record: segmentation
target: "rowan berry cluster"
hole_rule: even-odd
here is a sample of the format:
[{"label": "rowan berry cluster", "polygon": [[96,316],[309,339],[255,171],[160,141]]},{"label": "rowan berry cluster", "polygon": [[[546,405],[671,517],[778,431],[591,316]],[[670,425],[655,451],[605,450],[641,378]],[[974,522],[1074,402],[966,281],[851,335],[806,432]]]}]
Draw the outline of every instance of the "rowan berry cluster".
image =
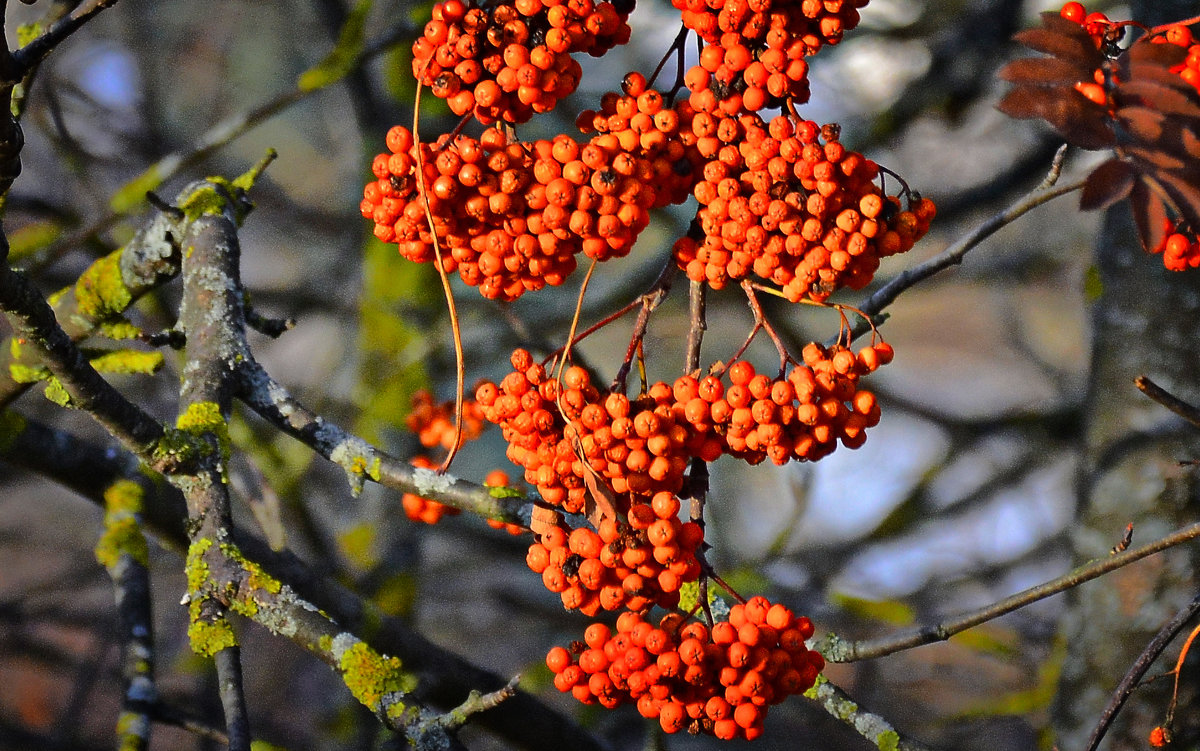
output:
[{"label": "rowan berry cluster", "polygon": [[525,469],[525,481],[536,487],[543,500],[570,513],[582,512],[587,495],[586,480],[591,477],[599,478],[617,495],[649,496],[660,491],[679,492],[690,457],[704,456],[711,460],[720,454],[719,445],[705,445],[706,438],[691,430],[677,417],[671,387],[657,383],[646,397],[631,400],[624,394],[597,389],[586,369],[574,365],[564,370],[561,384],[521,348],[510,357],[514,369],[497,384],[485,381],[477,388],[476,397],[485,418],[501,427],[509,459]]},{"label": "rowan berry cluster", "polygon": [[811,687],[825,663],[821,656],[804,645],[814,631],[809,619],[796,616],[784,606],[757,596],[730,609],[729,620],[715,623],[712,628],[678,614],[668,614],[655,626],[638,613],[624,612],[617,620],[615,635],[605,624],[594,623],[585,630],[584,641],[550,649],[546,659],[557,688],[586,704],[598,703],[609,708],[632,703],[645,718],[656,719],[667,734],[685,730],[726,739],[760,737],[767,708]]},{"label": "rowan berry cluster", "polygon": [[[447,451],[453,448],[455,440],[455,406],[454,401],[436,402],[429,390],[421,389],[413,394],[409,413],[405,419],[408,430],[415,434],[423,447],[431,449],[439,446]],[[468,399],[463,402],[461,441],[475,440],[481,435],[484,427],[483,415],[475,401]]]},{"label": "rowan berry cluster", "polygon": [[767,458],[780,465],[792,460],[814,461],[831,453],[839,442],[852,449],[861,446],[866,438],[865,430],[876,425],[881,414],[874,394],[858,388],[858,378],[891,361],[893,354],[891,346],[882,342],[862,348],[857,354],[840,344],[829,348],[810,342],[803,351],[804,363],[796,365],[785,376],[773,379],[758,373],[748,361],[736,361],[726,371],[731,386],[711,375],[698,379],[686,375],[675,382],[674,394],[686,420],[698,433],[719,435],[722,451],[755,465]]},{"label": "rowan berry cluster", "polygon": [[1161,253],[1165,268],[1172,271],[1181,271],[1191,268],[1200,268],[1200,244],[1195,237],[1182,232],[1179,224],[1168,220],[1166,229],[1162,243],[1151,251],[1155,253]]},{"label": "rowan berry cluster", "polygon": [[672,4],[682,11],[683,24],[703,40],[698,64],[687,72],[685,82],[691,93],[691,102],[696,111],[732,115],[780,106],[789,99],[795,104],[807,103],[809,96],[808,65],[805,58],[816,54],[824,44],[838,44],[844,31],[854,28],[859,22],[858,9],[866,5],[868,0],[672,0]]},{"label": "rowan berry cluster", "polygon": [[658,199],[654,185],[655,163],[624,148],[617,136],[602,133],[581,145],[566,134],[527,144],[510,141],[503,131],[489,127],[479,139],[463,135],[440,138],[434,147],[415,144],[410,129],[395,125],[388,133],[389,152],[376,156],[371,167],[377,179],[366,186],[360,208],[362,215],[374,221],[376,238],[397,244],[402,256],[416,262],[433,262],[441,252],[441,267],[447,274],[456,271],[466,284],[478,287],[485,297],[510,301],[530,290],[561,284],[575,268],[577,253],[601,261],[626,255],[649,222],[649,212]]},{"label": "rowan berry cluster", "polygon": [[528,120],[536,113],[546,112],[577,88],[583,69],[570,55],[583,52],[598,56],[629,40],[630,28],[626,22],[633,5],[632,0],[607,1],[579,0],[520,0],[485,4],[481,7],[458,0],[437,3],[421,37],[413,45],[412,74],[436,96],[446,100],[451,110],[460,116],[469,113],[484,125],[495,122],[520,123]]},{"label": "rowan berry cluster", "polygon": [[[630,0],[442,0],[414,47],[413,75],[465,120],[454,133],[423,144],[402,125],[388,131],[386,152],[376,156],[360,207],[379,240],[396,244],[405,259],[437,265],[494,300],[511,301],[529,291],[562,284],[582,256],[600,262],[627,255],[655,209],[696,199],[699,205],[689,236],[675,244],[671,261],[713,290],[754,275],[791,301],[824,301],[841,287],[860,288],[870,281],[882,257],[906,251],[927,231],[935,207],[899,181],[899,196],[885,192],[886,170],[840,144],[840,129],[803,120],[795,108],[808,100],[808,58],[858,24],[864,0],[673,0],[685,26],[700,39],[699,64],[686,71],[681,60],[674,90],[661,90],[636,72],[575,119],[583,139],[566,135],[521,143],[511,127],[552,108],[579,84],[580,68],[572,53],[600,54],[629,39]],[[837,345],[808,344],[800,361],[781,349],[780,373],[773,378],[741,360],[652,384],[630,398],[623,382],[603,387],[587,369],[564,361],[549,369],[520,348],[511,355],[512,370],[497,383],[481,382],[465,411],[467,432],[475,434],[480,420],[500,425],[509,457],[545,503],[534,508],[527,564],[568,609],[586,614],[622,610],[615,634],[599,622],[588,627],[584,643],[549,653],[556,686],[586,703],[633,704],[669,732],[686,729],[728,739],[758,737],[766,707],[812,686],[824,661],[804,646],[813,625],[760,597],[733,607],[727,621],[698,623],[680,609],[681,588],[713,573],[705,560],[702,520],[681,518],[681,493],[699,493],[689,469],[727,454],[751,463],[817,460],[841,445],[856,448],[880,418],[875,396],[859,387],[859,378],[892,359],[892,349],[880,341],[856,351]],[[408,423],[427,447],[454,443],[448,408],[421,394]],[[441,504],[405,496],[408,515],[433,520],[448,512]],[[463,132],[469,118],[486,127],[478,138]],[[654,606],[668,611],[655,627],[648,619]],[[509,483],[493,473],[487,483]]]},{"label": "rowan berry cluster", "polygon": [[651,208],[684,203],[690,196],[704,161],[695,148],[696,138],[692,129],[693,110],[687,99],[668,107],[665,95],[650,87],[642,74],[633,72],[626,75],[622,82],[622,94],[609,92],[602,96],[599,110],[583,110],[576,119],[577,128],[585,135],[600,134],[616,138],[624,150],[649,161],[657,198]]},{"label": "rowan berry cluster", "polygon": [[875,163],[841,145],[837,126],[818,127],[810,121],[797,122],[783,114],[766,123],[755,114],[721,118],[698,112],[692,120],[699,152],[707,159],[693,193],[701,205],[697,215],[698,231],[679,239],[673,248],[678,263],[694,281],[705,281],[715,289],[752,274],[782,287],[784,296],[793,302],[806,298],[822,302],[842,286],[858,289],[871,281],[882,257],[907,251],[925,234],[936,211],[931,200],[916,198],[902,211],[899,198],[886,196],[876,183],[881,171]]},{"label": "rowan berry cluster", "polygon": [[604,517],[595,530],[586,526],[570,529],[559,515],[557,523],[542,530],[528,550],[526,561],[530,569],[541,576],[547,589],[559,595],[565,608],[593,616],[601,609],[611,611],[623,608],[633,611],[643,611],[654,605],[671,610],[678,605],[680,586],[698,579],[701,569],[695,552],[703,540],[703,530],[696,522],[681,523],[678,517],[680,502],[672,492],[659,491],[646,502],[619,503],[617,517]]}]

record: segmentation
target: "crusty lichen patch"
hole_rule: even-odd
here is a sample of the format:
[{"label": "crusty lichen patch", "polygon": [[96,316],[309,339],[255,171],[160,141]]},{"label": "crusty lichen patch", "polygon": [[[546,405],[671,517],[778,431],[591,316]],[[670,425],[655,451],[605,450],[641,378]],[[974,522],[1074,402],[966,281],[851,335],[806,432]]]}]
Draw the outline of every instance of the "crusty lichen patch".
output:
[{"label": "crusty lichen patch", "polygon": [[81,274],[75,285],[75,292],[77,307],[80,314],[94,321],[100,321],[115,318],[125,311],[134,299],[122,276],[120,265],[123,247],[96,261]]},{"label": "crusty lichen patch", "polygon": [[415,688],[415,678],[403,671],[400,658],[381,655],[364,642],[351,634],[343,632],[332,639],[330,646],[338,670],[352,695],[373,712],[398,720],[411,710],[403,701],[403,697]]},{"label": "crusty lichen patch", "polygon": [[109,487],[104,494],[105,507],[104,530],[95,548],[95,555],[100,564],[111,570],[118,565],[122,555],[126,555],[143,566],[148,565],[148,546],[138,518],[142,508],[143,490],[136,482],[121,479]]}]

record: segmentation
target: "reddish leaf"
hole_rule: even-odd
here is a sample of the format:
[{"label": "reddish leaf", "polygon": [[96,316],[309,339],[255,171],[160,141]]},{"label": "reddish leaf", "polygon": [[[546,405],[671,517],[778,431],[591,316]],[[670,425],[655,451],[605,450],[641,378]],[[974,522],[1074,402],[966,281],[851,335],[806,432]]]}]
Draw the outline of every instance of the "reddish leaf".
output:
[{"label": "reddish leaf", "polygon": [[1081,210],[1088,211],[1105,208],[1128,196],[1135,182],[1136,173],[1132,167],[1119,159],[1114,158],[1104,162],[1088,176],[1081,191],[1080,206]]},{"label": "reddish leaf", "polygon": [[1162,138],[1165,116],[1155,110],[1139,106],[1129,106],[1121,109],[1117,114],[1120,124],[1125,128],[1135,141],[1151,144],[1156,143]]},{"label": "reddish leaf", "polygon": [[1115,90],[1113,96],[1119,107],[1144,106],[1167,115],[1176,115],[1188,118],[1200,118],[1200,99],[1195,94],[1194,89],[1189,92],[1167,86],[1156,81],[1146,80],[1136,80],[1119,85]]},{"label": "reddish leaf", "polygon": [[1070,87],[1038,87],[1019,86],[1007,94],[997,106],[1001,111],[1013,117],[1025,119],[1038,118],[1046,120],[1071,144],[1081,148],[1094,150],[1108,148],[1116,145],[1116,137],[1110,126],[1106,111]]},{"label": "reddish leaf", "polygon": [[1141,171],[1145,172],[1159,170],[1182,170],[1186,166],[1184,162],[1168,153],[1163,151],[1145,147],[1129,145],[1121,147],[1122,154],[1133,159],[1138,165],[1144,167]]},{"label": "reddish leaf", "polygon": [[1134,63],[1121,73],[1121,79],[1125,81],[1149,81],[1187,93],[1195,93],[1195,88],[1189,82],[1165,67],[1150,63]]},{"label": "reddish leaf", "polygon": [[1001,69],[999,76],[1002,80],[1025,85],[1059,85],[1072,86],[1078,81],[1091,79],[1092,71],[1087,68],[1062,59],[1050,57],[1031,57],[1014,60]]},{"label": "reddish leaf", "polygon": [[1165,237],[1165,227],[1167,219],[1166,209],[1161,200],[1148,189],[1145,183],[1138,181],[1133,186],[1130,196],[1130,203],[1138,233],[1144,249],[1151,251],[1159,247]]},{"label": "reddish leaf", "polygon": [[1200,161],[1200,139],[1193,130],[1189,128],[1184,128],[1181,134],[1181,144],[1184,154],[1191,157],[1195,160]]},{"label": "reddish leaf", "polygon": [[1190,227],[1200,227],[1200,188],[1194,183],[1167,172],[1161,172],[1154,175],[1154,179],[1172,200],[1174,207]]},{"label": "reddish leaf", "polygon": [[1090,37],[1079,25],[1066,20],[1056,13],[1043,13],[1042,18],[1043,28],[1024,30],[1013,36],[1014,40],[1030,49],[1049,54],[1061,59],[1068,60],[1089,71],[1099,67],[1105,59]]},{"label": "reddish leaf", "polygon": [[1157,65],[1163,68],[1169,68],[1184,62],[1188,54],[1188,49],[1173,44],[1155,43],[1150,41],[1149,37],[1143,36],[1126,51],[1124,56],[1130,61],[1136,63],[1149,63]]}]

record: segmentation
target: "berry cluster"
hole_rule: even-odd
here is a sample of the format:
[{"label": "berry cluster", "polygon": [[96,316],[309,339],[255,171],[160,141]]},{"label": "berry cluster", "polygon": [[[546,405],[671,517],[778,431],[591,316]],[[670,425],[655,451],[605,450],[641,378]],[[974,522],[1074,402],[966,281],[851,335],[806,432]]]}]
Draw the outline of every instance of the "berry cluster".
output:
[{"label": "berry cluster", "polygon": [[648,496],[661,491],[678,492],[690,457],[696,456],[717,457],[720,446],[705,446],[706,438],[687,428],[676,415],[671,387],[658,383],[645,398],[631,400],[625,395],[595,388],[587,371],[575,365],[565,370],[561,384],[534,361],[526,350],[517,349],[510,358],[514,369],[497,384],[483,381],[475,393],[484,418],[501,426],[509,459],[525,469],[525,481],[536,487],[543,500],[570,513],[582,512],[587,494],[586,479],[592,477],[600,478],[618,495]]},{"label": "berry cluster", "polygon": [[781,287],[788,300],[811,299],[822,302],[841,287],[860,288],[871,281],[882,257],[906,251],[926,233],[936,210],[928,199],[911,200],[908,210],[900,210],[900,198],[885,196],[876,183],[880,170],[874,162],[842,146],[836,126],[820,128],[808,120],[797,123],[782,114],[767,124],[755,115],[719,118],[698,112],[692,120],[699,152],[708,159],[693,193],[702,205],[697,215],[698,231],[679,239],[673,248],[678,263],[693,281],[705,281],[716,289],[752,273]]},{"label": "berry cluster", "polygon": [[[437,403],[429,391],[422,388],[413,394],[410,411],[406,418],[407,429],[415,434],[422,446],[430,449],[439,446],[447,451],[453,448],[456,432],[454,422],[455,405],[453,401]],[[463,402],[462,441],[474,440],[480,436],[484,427],[484,418],[475,401],[467,399]]]},{"label": "berry cluster", "polygon": [[622,82],[623,95],[611,91],[602,97],[599,110],[584,110],[577,116],[576,125],[584,135],[599,134],[614,137],[625,151],[647,160],[651,168],[651,177],[657,196],[651,208],[683,203],[690,197],[701,168],[703,160],[695,149],[695,138],[692,131],[693,108],[686,100],[669,107],[661,92],[649,87],[644,76],[635,72],[626,75]]},{"label": "berry cluster", "polygon": [[[466,284],[478,287],[485,297],[511,301],[529,290],[561,284],[576,266],[577,253],[600,261],[626,255],[649,220],[648,210],[656,204],[653,162],[624,149],[616,136],[601,133],[583,146],[565,134],[527,144],[512,142],[500,129],[488,128],[480,138],[442,136],[434,147],[415,144],[408,128],[395,125],[387,135],[388,153],[378,155],[371,166],[377,179],[366,185],[360,211],[375,222],[375,237],[397,245],[402,256],[416,262],[433,262],[436,257],[429,215],[441,250],[443,271],[457,272]],[[424,166],[423,175],[417,176],[418,163]],[[421,177],[428,192],[421,195]]]},{"label": "berry cluster", "polygon": [[597,703],[609,708],[632,703],[645,718],[657,719],[665,732],[707,733],[723,739],[760,737],[767,708],[811,687],[825,663],[821,656],[804,645],[813,632],[811,621],[794,615],[787,607],[756,597],[730,608],[729,620],[708,626],[673,613],[662,618],[657,627],[632,611],[619,616],[615,635],[605,624],[594,623],[585,630],[584,642],[550,649],[546,659],[557,688],[586,704]]},{"label": "berry cluster", "polygon": [[774,379],[758,373],[748,361],[736,361],[725,371],[731,384],[727,389],[721,380],[711,375],[698,380],[688,375],[676,380],[674,394],[687,422],[701,435],[718,435],[724,452],[756,465],[767,458],[781,465],[791,460],[814,461],[832,453],[839,441],[851,449],[863,445],[866,429],[876,425],[881,414],[874,394],[858,388],[859,377],[892,360],[892,347],[882,342],[862,348],[857,354],[840,344],[828,349],[818,343],[808,343],[803,352],[804,364],[793,367],[786,376]]},{"label": "berry cluster", "polygon": [[703,529],[695,522],[681,523],[678,517],[680,503],[673,493],[662,491],[653,495],[648,503],[633,503],[616,518],[604,518],[594,530],[587,526],[571,529],[559,518],[558,523],[545,529],[529,548],[526,561],[531,570],[541,575],[547,590],[559,594],[565,609],[577,609],[591,617],[601,609],[641,611],[655,605],[670,609],[679,604],[679,587],[698,578],[701,570],[695,554],[703,539]]},{"label": "berry cluster", "polygon": [[629,40],[630,28],[626,22],[633,3],[584,0],[523,0],[479,4],[470,0],[447,0],[436,4],[421,37],[413,44],[413,75],[459,115],[471,114],[484,125],[499,121],[517,123],[528,121],[534,114],[551,110],[559,100],[575,91],[583,70],[571,54],[584,52],[597,56]]},{"label": "berry cluster", "polygon": [[1191,237],[1180,230],[1180,226],[1176,223],[1168,220],[1164,237],[1160,245],[1151,252],[1162,254],[1165,268],[1172,271],[1181,271],[1191,268],[1200,268],[1200,244],[1195,237]]},{"label": "berry cluster", "polygon": [[691,91],[691,104],[700,112],[721,112],[731,115],[781,106],[787,99],[798,105],[809,99],[808,65],[805,58],[815,54],[824,44],[838,44],[844,31],[854,28],[859,22],[858,8],[865,6],[868,0],[672,0],[673,5],[681,10],[684,25],[698,34],[702,41],[699,64],[688,71],[684,81]]}]

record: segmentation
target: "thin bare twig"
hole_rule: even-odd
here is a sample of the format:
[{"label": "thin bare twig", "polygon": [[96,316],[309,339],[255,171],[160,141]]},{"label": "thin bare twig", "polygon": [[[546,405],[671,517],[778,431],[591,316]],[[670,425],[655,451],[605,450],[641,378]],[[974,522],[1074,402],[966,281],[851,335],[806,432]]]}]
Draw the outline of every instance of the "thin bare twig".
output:
[{"label": "thin bare twig", "polygon": [[1191,619],[1200,613],[1200,595],[1197,595],[1190,603],[1181,610],[1155,634],[1121,681],[1103,712],[1097,725],[1091,735],[1084,751],[1095,751],[1128,698],[1137,687],[1141,679],[1153,663]]},{"label": "thin bare twig", "polygon": [[1147,376],[1143,375],[1135,378],[1135,386],[1148,397],[1162,406],[1178,415],[1196,427],[1200,427],[1200,409],[1193,405],[1180,399],[1159,386]]},{"label": "thin bare twig", "polygon": [[1000,600],[993,604],[952,617],[940,622],[876,639],[857,641],[845,641],[831,633],[820,640],[818,651],[830,662],[850,662],[878,657],[947,639],[956,634],[1043,599],[1062,592],[1159,552],[1200,537],[1200,522],[1182,528],[1151,543],[1081,565],[1064,575]]},{"label": "thin bare twig", "polygon": [[[1079,190],[1083,185],[1083,179],[1064,185],[1055,187],[1062,168],[1066,148],[1064,145],[1056,155],[1050,171],[1039,186],[1006,209],[984,221],[937,256],[902,272],[879,289],[858,306],[858,310],[874,319],[903,292],[918,283],[949,267],[960,264],[967,253],[997,231],[1026,213],[1060,196]],[[868,321],[860,321],[851,331],[851,340],[863,335],[872,329]]]}]

